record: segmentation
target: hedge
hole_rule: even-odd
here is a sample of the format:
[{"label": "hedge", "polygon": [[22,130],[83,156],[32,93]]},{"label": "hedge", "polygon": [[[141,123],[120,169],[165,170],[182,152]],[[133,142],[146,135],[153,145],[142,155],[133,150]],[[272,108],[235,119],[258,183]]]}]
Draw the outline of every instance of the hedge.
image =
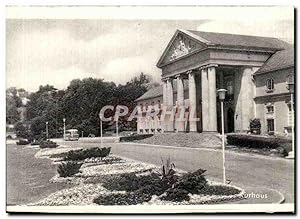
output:
[{"label": "hedge", "polygon": [[136,140],[140,140],[151,137],[154,135],[152,134],[140,134],[136,135],[128,136],[120,137],[120,142],[130,142]]},{"label": "hedge", "polygon": [[258,136],[248,135],[228,135],[227,138],[227,142],[229,145],[233,145],[237,146],[255,148],[264,148],[275,149],[279,147],[283,147],[283,146],[288,144],[292,142],[288,139],[278,138],[270,138]]}]

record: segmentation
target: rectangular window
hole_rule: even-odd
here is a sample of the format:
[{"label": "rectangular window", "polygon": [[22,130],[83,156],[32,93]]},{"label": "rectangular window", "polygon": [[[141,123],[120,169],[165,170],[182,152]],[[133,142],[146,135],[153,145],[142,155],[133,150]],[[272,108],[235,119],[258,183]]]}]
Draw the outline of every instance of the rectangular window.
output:
[{"label": "rectangular window", "polygon": [[274,113],[274,106],[270,105],[271,106],[267,106],[267,113]]},{"label": "rectangular window", "polygon": [[274,132],[275,131],[274,124],[274,119],[268,119],[267,122],[267,126],[268,132]]}]

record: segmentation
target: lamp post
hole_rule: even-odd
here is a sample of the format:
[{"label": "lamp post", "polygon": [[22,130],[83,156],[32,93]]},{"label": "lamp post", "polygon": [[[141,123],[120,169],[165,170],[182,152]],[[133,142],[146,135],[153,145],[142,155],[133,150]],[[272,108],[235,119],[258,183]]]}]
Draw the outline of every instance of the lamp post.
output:
[{"label": "lamp post", "polygon": [[100,134],[101,146],[102,148],[103,142],[103,130],[102,123],[102,119],[104,116],[100,111],[99,115],[100,123]]},{"label": "lamp post", "polygon": [[220,102],[221,102],[221,112],[222,132],[222,152],[223,174],[223,183],[226,184],[226,177],[225,160],[225,142],[224,125],[224,108],[223,104],[225,99],[225,95],[227,90],[225,89],[221,89],[217,90]]},{"label": "lamp post", "polygon": [[65,141],[65,139],[66,128],[65,125],[66,119],[64,117],[63,119],[63,124],[64,128],[63,126],[64,130],[63,137]]},{"label": "lamp post", "polygon": [[287,157],[287,158],[292,159],[294,159],[294,151],[295,147],[294,142],[294,102],[293,98],[294,90],[295,89],[294,86],[294,81],[288,81],[287,86],[288,84],[287,89],[289,90],[291,97],[290,103],[291,109],[291,121],[292,119],[291,127],[292,131],[291,129],[292,139],[292,151],[290,151]]},{"label": "lamp post", "polygon": [[49,136],[48,135],[48,120],[46,123],[46,138],[48,141]]},{"label": "lamp post", "polygon": [[118,125],[119,117],[117,115],[116,124],[116,137],[118,137],[119,133],[119,129]]}]

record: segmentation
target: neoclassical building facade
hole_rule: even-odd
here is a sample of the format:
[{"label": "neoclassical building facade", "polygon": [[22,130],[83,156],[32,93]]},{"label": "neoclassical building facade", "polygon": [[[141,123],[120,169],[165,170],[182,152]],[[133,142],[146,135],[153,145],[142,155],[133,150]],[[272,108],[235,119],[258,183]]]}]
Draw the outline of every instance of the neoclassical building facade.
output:
[{"label": "neoclassical building facade", "polygon": [[[293,80],[294,74],[294,49],[292,45],[278,39],[263,37],[214,33],[186,30],[177,30],[170,41],[156,65],[162,72],[161,76],[162,84],[150,90],[136,100],[143,113],[143,117],[138,120],[137,128],[139,133],[178,132],[206,132],[211,133],[220,132],[221,124],[220,102],[218,99],[217,90],[222,88],[227,90],[224,105],[225,132],[247,132],[249,128],[249,123],[252,118],[260,118],[263,133],[285,133],[289,131],[292,123],[291,115],[290,95],[286,85],[287,80]],[[154,116],[146,116],[146,111],[156,110],[160,113]],[[163,107],[169,112],[174,112],[162,115]]]}]

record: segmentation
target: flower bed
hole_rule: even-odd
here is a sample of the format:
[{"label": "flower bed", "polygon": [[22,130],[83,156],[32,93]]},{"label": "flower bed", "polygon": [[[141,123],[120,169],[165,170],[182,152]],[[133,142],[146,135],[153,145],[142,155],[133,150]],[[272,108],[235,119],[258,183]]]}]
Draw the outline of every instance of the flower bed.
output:
[{"label": "flower bed", "polygon": [[[233,186],[220,184],[206,180],[204,173],[205,170],[200,169],[192,173],[187,173],[183,171],[175,171],[175,165],[168,160],[162,168],[154,165],[112,155],[105,157],[87,158],[80,161],[73,161],[81,164],[80,169],[70,175],[66,174],[63,176],[56,175],[49,181],[53,183],[68,183],[76,185],[72,188],[66,189],[54,193],[42,200],[31,205],[128,205],[168,205],[207,204],[233,200],[242,199],[245,192],[241,189]],[[47,157],[58,162],[65,162],[64,157],[71,148],[56,148],[47,151],[43,149],[37,153],[37,157]]]}]

